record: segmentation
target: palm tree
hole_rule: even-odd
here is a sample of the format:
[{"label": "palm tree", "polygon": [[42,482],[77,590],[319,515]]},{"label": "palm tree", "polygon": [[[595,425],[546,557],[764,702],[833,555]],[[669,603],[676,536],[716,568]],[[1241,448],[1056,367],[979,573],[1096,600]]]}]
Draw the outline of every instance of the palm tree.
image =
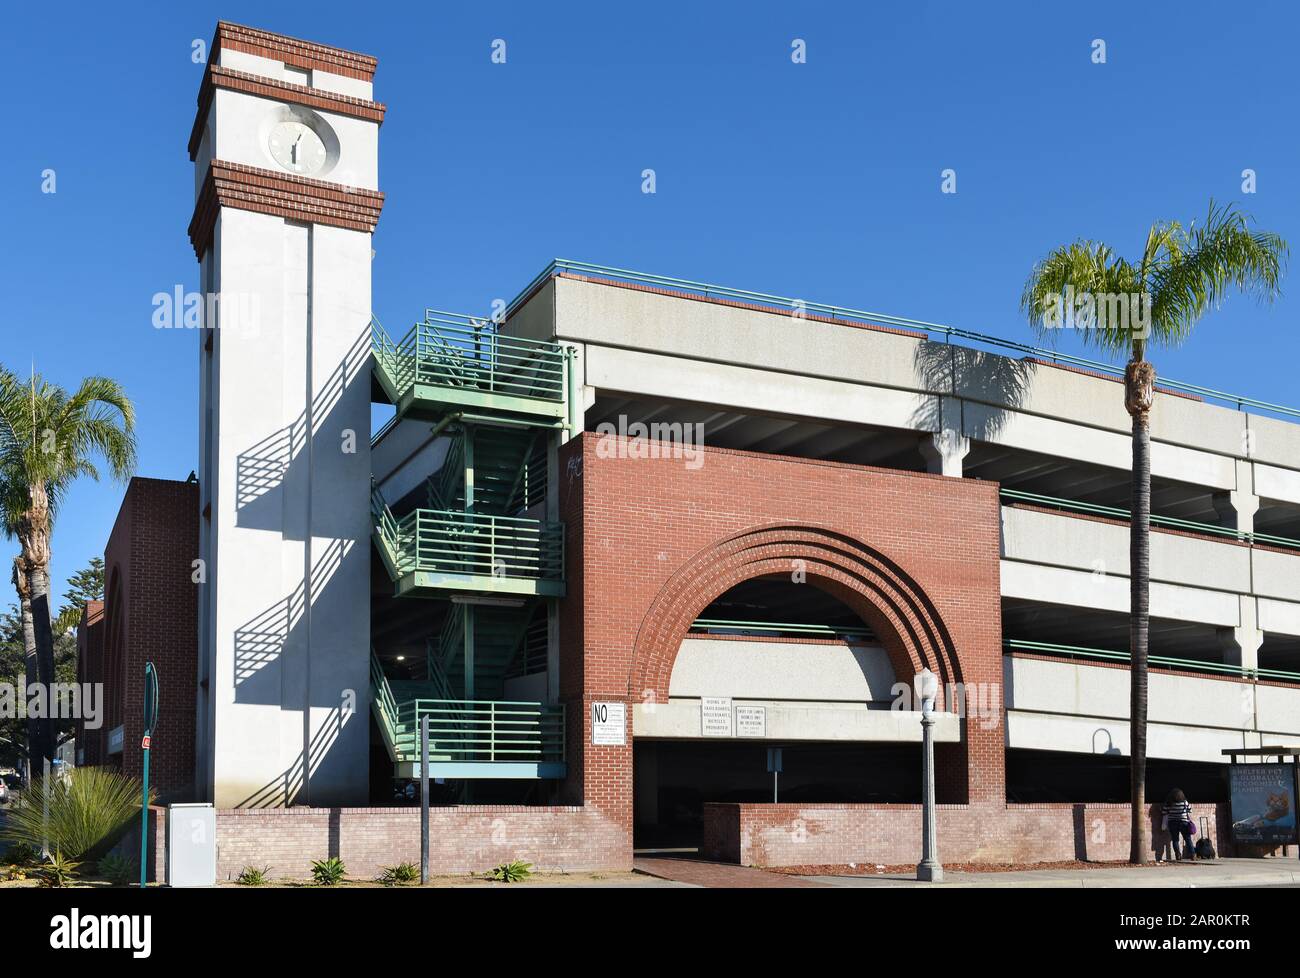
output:
[{"label": "palm tree", "polygon": [[[29,606],[35,650],[35,679],[48,687],[54,680],[54,641],[49,591],[50,537],[57,506],[71,484],[81,477],[100,478],[92,458],[102,457],[114,479],[127,479],[135,466],[134,409],[119,383],[105,377],[87,377],[73,394],[34,375],[28,385],[0,366],[0,532],[17,539],[21,552],[15,562],[14,579],[24,610],[24,627]],[[36,724],[36,743],[29,745],[29,761],[53,757],[53,722],[47,718]]]},{"label": "palm tree", "polygon": [[[21,553],[14,557],[12,580],[19,597],[19,616],[24,649],[25,681],[29,686],[37,682],[36,645],[28,572],[25,560]],[[25,506],[25,485],[21,485],[8,470],[0,467],[0,532],[7,538],[17,538],[21,513]],[[24,773],[29,783],[33,773],[31,765],[33,751],[39,744],[39,732],[35,720],[29,717],[26,722],[27,734],[27,767]]]},{"label": "palm tree", "polygon": [[[1130,862],[1146,862],[1149,850],[1145,801],[1148,677],[1150,476],[1150,418],[1157,372],[1146,356],[1148,347],[1174,347],[1186,339],[1200,318],[1232,289],[1269,301],[1277,296],[1289,249],[1278,234],[1251,228],[1251,219],[1231,205],[1219,207],[1211,200],[1206,221],[1186,227],[1177,222],[1157,222],[1150,227],[1140,260],[1132,264],[1105,245],[1085,239],[1053,250],[1034,266],[1022,293],[1021,308],[1037,331],[1054,331],[1075,310],[1082,310],[1081,341],[1105,352],[1130,356],[1124,374],[1124,404],[1132,420],[1132,459],[1130,563],[1131,745],[1130,791],[1132,827]],[[1098,296],[1120,301],[1096,306]]]}]

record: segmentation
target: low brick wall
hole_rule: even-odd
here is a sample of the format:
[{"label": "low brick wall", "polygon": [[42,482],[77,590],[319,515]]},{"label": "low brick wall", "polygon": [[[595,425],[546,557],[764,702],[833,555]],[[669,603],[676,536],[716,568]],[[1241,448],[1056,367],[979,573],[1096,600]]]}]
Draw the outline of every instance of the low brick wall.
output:
[{"label": "low brick wall", "polygon": [[[710,858],[761,867],[840,864],[897,865],[918,861],[922,818],[919,805],[823,805],[707,803],[704,807],[703,852]],[[1082,860],[1104,861],[1128,859],[1130,842],[1130,808],[1124,804],[1029,804],[998,806],[940,805],[937,812],[938,852],[942,862],[1025,863]],[[1217,827],[1230,824],[1226,805],[1194,807],[1195,815],[1209,818],[1209,833],[1220,855],[1229,845]],[[1159,829],[1157,806],[1152,806],[1153,854],[1164,853],[1169,835]]]},{"label": "low brick wall", "polygon": [[[307,878],[313,861],[339,855],[352,878],[372,878],[384,868],[406,860],[418,864],[420,857],[420,808],[396,808],[312,808],[219,810],[217,816],[218,880],[233,879],[245,866],[270,867],[269,876],[287,878]],[[631,869],[631,842],[622,828],[593,809],[584,807],[458,806],[432,808],[430,820],[430,872],[436,874],[480,873],[518,858],[533,863],[538,870],[553,872]]]}]

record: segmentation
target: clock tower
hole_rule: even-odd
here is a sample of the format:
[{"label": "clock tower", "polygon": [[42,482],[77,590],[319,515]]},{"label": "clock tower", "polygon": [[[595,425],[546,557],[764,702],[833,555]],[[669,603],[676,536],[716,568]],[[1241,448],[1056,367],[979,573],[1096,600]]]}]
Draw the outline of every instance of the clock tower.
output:
[{"label": "clock tower", "polygon": [[223,807],[364,804],[368,794],[370,378],[369,374],[372,237],[383,202],[377,175],[377,135],[386,109],[372,98],[375,58],[222,21],[216,29],[188,148],[195,167],[195,206],[189,232],[199,263],[205,315],[199,343],[201,508],[199,584],[198,796]]}]

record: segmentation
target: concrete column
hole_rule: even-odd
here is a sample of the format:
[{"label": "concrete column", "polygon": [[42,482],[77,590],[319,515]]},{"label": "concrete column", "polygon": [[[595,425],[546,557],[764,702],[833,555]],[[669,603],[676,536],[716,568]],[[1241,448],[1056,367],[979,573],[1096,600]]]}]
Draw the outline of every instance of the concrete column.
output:
[{"label": "concrete column", "polygon": [[1254,518],[1260,506],[1259,496],[1238,491],[1214,493],[1213,504],[1222,526],[1234,529],[1241,533],[1250,533],[1254,531]]},{"label": "concrete column", "polygon": [[1240,625],[1233,628],[1222,628],[1217,630],[1224,663],[1238,666],[1246,670],[1256,670],[1259,666],[1258,654],[1263,640],[1263,633],[1258,627],[1255,597],[1247,595],[1240,595]]},{"label": "concrete column", "polygon": [[924,436],[920,444],[920,452],[926,462],[926,471],[932,473],[961,479],[963,472],[963,459],[970,451],[970,440],[955,429],[945,428],[936,433]]},{"label": "concrete column", "polygon": [[1254,518],[1260,506],[1259,497],[1254,494],[1253,475],[1253,466],[1251,462],[1239,459],[1235,461],[1237,490],[1215,493],[1213,497],[1213,504],[1222,525],[1236,530],[1242,533],[1254,532]]}]

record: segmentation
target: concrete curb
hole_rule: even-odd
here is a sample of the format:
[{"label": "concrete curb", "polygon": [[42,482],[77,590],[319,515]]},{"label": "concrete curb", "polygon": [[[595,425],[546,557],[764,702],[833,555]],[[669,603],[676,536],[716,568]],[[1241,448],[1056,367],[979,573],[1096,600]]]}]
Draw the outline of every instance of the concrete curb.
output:
[{"label": "concrete curb", "polygon": [[936,884],[896,877],[842,877],[828,876],[800,877],[844,888],[986,889],[990,888],[1161,889],[1273,886],[1300,884],[1300,866],[1243,872],[1235,868],[1208,866],[1171,870],[1139,869],[1132,870],[1116,869],[1063,870],[1056,876],[1051,875],[1053,871],[1028,871],[1008,873],[968,874]]}]

